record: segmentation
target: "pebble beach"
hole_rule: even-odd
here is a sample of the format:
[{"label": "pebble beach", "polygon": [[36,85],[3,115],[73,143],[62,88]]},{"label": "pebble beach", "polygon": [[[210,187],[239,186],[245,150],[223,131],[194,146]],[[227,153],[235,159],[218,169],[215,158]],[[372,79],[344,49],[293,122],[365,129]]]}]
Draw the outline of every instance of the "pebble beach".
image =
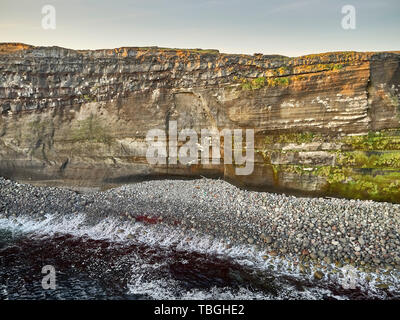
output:
[{"label": "pebble beach", "polygon": [[9,218],[26,215],[39,220],[49,213],[77,214],[86,213],[87,223],[96,223],[107,217],[113,216],[124,221],[135,223],[169,225],[188,232],[195,232],[222,239],[229,246],[239,244],[250,245],[265,253],[266,259],[270,257],[283,257],[291,260],[302,269],[310,264],[342,266],[348,264],[356,267],[363,271],[372,272],[381,269],[388,271],[400,269],[400,205],[367,201],[339,199],[304,198],[271,193],[242,190],[222,180],[204,179],[194,180],[158,180],[141,182],[108,190],[79,193],[70,189],[51,187],[37,187],[0,178],[0,215]]}]

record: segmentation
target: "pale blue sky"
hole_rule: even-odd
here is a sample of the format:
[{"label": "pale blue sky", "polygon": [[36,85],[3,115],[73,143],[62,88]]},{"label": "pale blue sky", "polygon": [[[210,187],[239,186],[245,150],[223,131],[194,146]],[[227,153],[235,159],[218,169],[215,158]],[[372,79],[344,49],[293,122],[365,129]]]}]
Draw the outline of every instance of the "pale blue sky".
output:
[{"label": "pale blue sky", "polygon": [[[310,53],[344,50],[369,51],[400,50],[400,0],[263,0],[137,0],[0,0],[0,42],[22,42],[35,45],[54,45],[77,49],[111,48],[125,46],[152,46],[188,48],[211,48],[230,53],[252,53],[279,54],[294,56]],[[56,9],[57,30],[42,30],[41,25],[41,7],[46,4],[52,4]],[[356,30],[344,30],[341,26],[341,7],[347,4],[353,5],[356,9]]]}]

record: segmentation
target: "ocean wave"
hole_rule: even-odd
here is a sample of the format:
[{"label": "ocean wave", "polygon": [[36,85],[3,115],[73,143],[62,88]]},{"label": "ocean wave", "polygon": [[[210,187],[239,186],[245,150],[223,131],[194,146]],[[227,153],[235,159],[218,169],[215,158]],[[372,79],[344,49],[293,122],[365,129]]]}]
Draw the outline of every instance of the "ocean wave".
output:
[{"label": "ocean wave", "polygon": [[[253,245],[233,245],[221,239],[163,224],[152,225],[144,223],[125,221],[112,217],[106,218],[95,224],[89,224],[84,214],[66,215],[46,214],[42,219],[33,219],[27,215],[21,215],[17,217],[0,217],[0,229],[10,230],[14,236],[21,235],[27,235],[33,239],[50,239],[58,234],[68,234],[77,238],[107,241],[121,246],[136,245],[144,245],[148,248],[154,249],[154,253],[137,255],[130,258],[131,264],[129,277],[127,281],[127,293],[141,296],[151,299],[335,299],[350,299],[355,297],[368,298],[387,298],[399,291],[399,279],[392,276],[380,274],[368,274],[357,272],[357,291],[346,290],[342,289],[342,272],[331,273],[319,281],[314,280],[312,275],[314,268],[310,267],[311,272],[305,274],[301,272],[288,260],[277,258],[265,258],[265,253],[257,250]],[[240,266],[246,276],[251,278],[249,285],[236,287],[224,286],[217,287],[211,284],[206,288],[188,288],[184,280],[174,278],[168,271],[175,257],[169,255],[170,251],[175,251],[188,254],[197,253],[201,254],[211,261],[215,259],[225,259],[231,263]],[[376,286],[380,277],[380,282],[391,283],[387,291],[379,290]],[[265,274],[269,277],[272,287],[265,291],[262,284]],[[237,282],[244,284],[248,282],[239,271],[239,275],[232,275]],[[161,259],[156,263],[150,258],[156,254],[160,255]],[[185,264],[185,259],[181,258],[180,264]]]}]

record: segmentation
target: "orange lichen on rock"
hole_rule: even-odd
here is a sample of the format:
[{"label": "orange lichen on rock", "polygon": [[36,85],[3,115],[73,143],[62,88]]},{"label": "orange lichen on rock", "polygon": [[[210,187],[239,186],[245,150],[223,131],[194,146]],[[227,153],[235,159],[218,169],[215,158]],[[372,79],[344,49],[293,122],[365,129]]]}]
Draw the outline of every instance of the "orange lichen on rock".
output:
[{"label": "orange lichen on rock", "polygon": [[32,46],[30,45],[25,44],[21,43],[0,43],[0,54],[7,54],[22,50],[26,50],[32,48]]}]

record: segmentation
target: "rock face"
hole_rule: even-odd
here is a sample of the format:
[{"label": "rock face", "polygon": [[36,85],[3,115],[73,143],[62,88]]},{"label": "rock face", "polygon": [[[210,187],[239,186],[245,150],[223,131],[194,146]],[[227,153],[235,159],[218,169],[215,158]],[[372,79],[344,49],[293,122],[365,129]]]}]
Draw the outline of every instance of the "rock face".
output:
[{"label": "rock face", "polygon": [[[274,191],[400,202],[400,52],[365,53],[351,52],[330,53],[292,58],[282,56],[222,54],[214,50],[188,50],[157,48],[121,48],[110,50],[78,51],[57,47],[33,47],[26,44],[0,44],[0,175],[16,179],[90,186],[129,181],[137,177],[154,175],[219,176],[242,186]],[[178,132],[183,128],[191,128],[200,133],[202,129],[255,129],[254,170],[251,175],[235,175],[235,164],[201,164],[184,165],[172,163],[150,165],[146,158],[147,145],[145,138],[150,129],[160,129],[168,133],[170,121],[177,121]]]}]

